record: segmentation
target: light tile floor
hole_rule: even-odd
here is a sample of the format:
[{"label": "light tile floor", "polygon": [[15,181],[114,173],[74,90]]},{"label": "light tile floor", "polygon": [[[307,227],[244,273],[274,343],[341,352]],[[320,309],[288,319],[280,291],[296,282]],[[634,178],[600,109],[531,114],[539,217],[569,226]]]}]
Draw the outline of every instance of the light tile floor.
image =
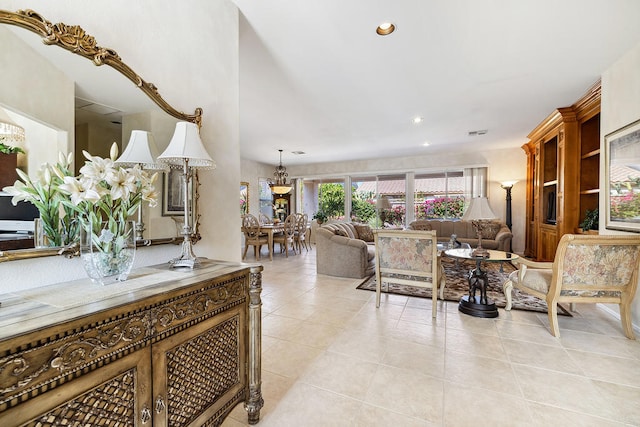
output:
[{"label": "light tile floor", "polygon": [[[573,318],[560,316],[561,339],[549,334],[546,314],[500,309],[497,319],[475,318],[458,312],[456,302],[439,302],[436,319],[432,320],[429,300],[384,294],[380,308],[375,308],[375,292],[355,289],[361,281],[315,274],[315,246],[311,251],[286,258],[278,253],[271,262],[264,254],[263,290],[262,389],[265,402],[259,427],[416,426],[604,426],[640,425],[640,342],[625,339],[619,321],[595,305],[578,305]],[[246,426],[247,418],[242,405],[238,405],[224,422],[223,427]]]}]

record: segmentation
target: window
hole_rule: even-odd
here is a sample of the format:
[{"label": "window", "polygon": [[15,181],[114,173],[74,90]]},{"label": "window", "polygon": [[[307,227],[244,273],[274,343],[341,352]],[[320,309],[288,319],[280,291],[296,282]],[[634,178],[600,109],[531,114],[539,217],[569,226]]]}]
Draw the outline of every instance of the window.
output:
[{"label": "window", "polygon": [[259,211],[264,214],[269,218],[274,218],[274,210],[273,206],[272,195],[268,180],[264,178],[259,178]]},{"label": "window", "polygon": [[[454,171],[426,173],[415,173],[411,172],[399,174],[355,176],[344,178],[340,177],[317,180],[305,179],[303,184],[304,194],[302,202],[305,212],[314,213],[321,209],[331,219],[345,219],[345,208],[349,211],[351,221],[367,223],[376,228],[407,226],[408,222],[414,219],[437,218],[455,219],[461,217],[465,208],[465,176],[462,170]],[[345,194],[345,182],[351,183],[350,195]]]},{"label": "window", "polygon": [[464,209],[464,197],[465,187],[463,171],[448,172],[425,174],[416,174],[414,183],[415,187],[414,199],[415,219],[430,219],[435,218],[450,219],[463,217]]}]

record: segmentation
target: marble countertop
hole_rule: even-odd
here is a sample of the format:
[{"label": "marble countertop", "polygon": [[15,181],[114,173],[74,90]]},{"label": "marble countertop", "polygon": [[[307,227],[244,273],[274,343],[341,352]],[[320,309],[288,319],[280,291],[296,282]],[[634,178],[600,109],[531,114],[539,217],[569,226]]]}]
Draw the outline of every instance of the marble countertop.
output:
[{"label": "marble countertop", "polygon": [[187,286],[196,282],[204,275],[215,273],[214,277],[234,272],[243,267],[247,268],[257,265],[211,260],[203,260],[200,266],[194,269],[171,269],[167,263],[133,270],[126,281],[103,286],[92,282],[89,278],[77,280],[16,292],[0,294],[0,341],[53,324],[68,321],[83,316],[116,307],[143,298]]}]

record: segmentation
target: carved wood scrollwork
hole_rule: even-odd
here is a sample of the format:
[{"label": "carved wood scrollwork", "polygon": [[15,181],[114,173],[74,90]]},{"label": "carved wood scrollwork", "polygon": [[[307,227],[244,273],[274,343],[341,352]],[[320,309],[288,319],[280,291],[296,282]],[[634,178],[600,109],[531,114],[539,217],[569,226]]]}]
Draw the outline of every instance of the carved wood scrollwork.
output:
[{"label": "carved wood scrollwork", "polygon": [[149,337],[151,328],[148,313],[108,323],[98,327],[84,331],[78,335],[66,337],[49,343],[41,347],[35,347],[4,358],[0,358],[0,383],[6,386],[0,390],[0,404],[11,398],[14,392],[23,393],[31,387],[36,387],[56,380],[108,356],[110,352],[121,350],[125,347],[143,343]]},{"label": "carved wood scrollwork", "polygon": [[219,307],[235,299],[242,298],[244,291],[243,282],[240,280],[235,280],[218,287],[208,289],[203,292],[195,295],[152,310],[152,315],[153,333],[158,333],[160,329],[166,329],[172,326],[175,322],[182,321],[191,317],[197,317],[208,311],[212,311],[212,308]]},{"label": "carved wood scrollwork", "polygon": [[69,25],[62,23],[53,24],[35,11],[28,9],[15,12],[0,10],[0,23],[15,25],[33,32],[41,36],[45,44],[59,46],[73,53],[89,59],[97,66],[107,65],[115,69],[131,81],[163,110],[172,116],[180,120],[201,124],[202,109],[197,107],[194,114],[187,114],[177,110],[165,101],[159,93],[155,85],[146,81],[125,64],[115,50],[99,46],[94,37],[90,35],[81,27],[77,25]]}]

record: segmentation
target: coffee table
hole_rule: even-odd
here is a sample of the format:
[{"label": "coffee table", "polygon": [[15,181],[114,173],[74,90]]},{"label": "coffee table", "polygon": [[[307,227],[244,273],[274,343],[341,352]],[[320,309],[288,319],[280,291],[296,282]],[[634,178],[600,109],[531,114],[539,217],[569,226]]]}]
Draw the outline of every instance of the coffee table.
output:
[{"label": "coffee table", "polygon": [[[488,277],[486,271],[482,271],[482,262],[502,262],[511,261],[520,257],[512,253],[494,250],[488,250],[488,257],[481,257],[473,256],[473,249],[463,248],[465,249],[451,249],[445,250],[445,254],[450,257],[460,259],[476,261],[476,268],[471,270],[468,274],[469,290],[469,295],[462,296],[458,307],[459,311],[475,317],[492,318],[498,317],[498,311],[494,301],[488,298],[486,292],[488,284]],[[480,292],[480,296],[475,295],[478,289]]]}]

